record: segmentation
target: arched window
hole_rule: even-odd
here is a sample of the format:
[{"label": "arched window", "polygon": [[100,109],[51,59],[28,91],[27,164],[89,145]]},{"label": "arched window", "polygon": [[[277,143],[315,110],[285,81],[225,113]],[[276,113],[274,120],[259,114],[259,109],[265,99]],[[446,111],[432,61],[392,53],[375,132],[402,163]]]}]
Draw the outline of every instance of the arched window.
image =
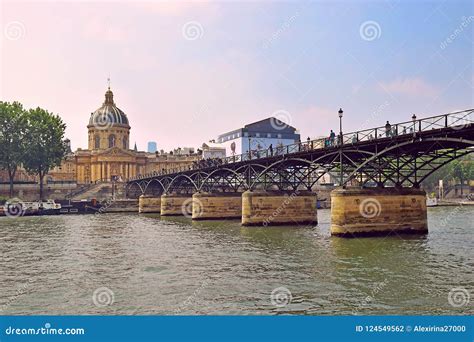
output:
[{"label": "arched window", "polygon": [[111,136],[110,134],[108,140],[109,142],[109,148],[114,147],[115,145],[115,135],[111,134]]},{"label": "arched window", "polygon": [[99,135],[95,135],[94,140],[94,145],[95,149],[99,149],[100,147],[100,137]]},{"label": "arched window", "polygon": [[123,137],[123,149],[127,149],[127,138],[125,137]]}]

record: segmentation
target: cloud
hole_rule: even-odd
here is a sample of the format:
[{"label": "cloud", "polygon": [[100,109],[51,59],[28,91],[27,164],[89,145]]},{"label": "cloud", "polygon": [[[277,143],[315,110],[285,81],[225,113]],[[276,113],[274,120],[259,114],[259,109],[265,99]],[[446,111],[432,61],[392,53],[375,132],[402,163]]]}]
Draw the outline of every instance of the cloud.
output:
[{"label": "cloud", "polygon": [[384,89],[390,93],[405,95],[416,96],[433,97],[437,95],[439,91],[438,87],[427,82],[421,78],[414,77],[410,78],[398,78],[392,81],[388,82],[382,82],[381,85]]}]

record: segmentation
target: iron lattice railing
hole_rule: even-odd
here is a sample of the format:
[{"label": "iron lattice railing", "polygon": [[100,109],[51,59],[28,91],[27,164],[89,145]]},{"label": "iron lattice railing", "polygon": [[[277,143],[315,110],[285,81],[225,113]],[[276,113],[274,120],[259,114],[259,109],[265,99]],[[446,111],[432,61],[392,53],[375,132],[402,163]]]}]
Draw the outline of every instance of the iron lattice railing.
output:
[{"label": "iron lattice railing", "polygon": [[[342,135],[342,145],[351,145],[364,142],[374,141],[406,135],[411,135],[416,136],[417,133],[441,129],[451,128],[455,130],[459,130],[473,124],[473,117],[474,109],[467,109],[469,110],[460,111],[409,121],[393,124],[347,133]],[[341,136],[337,136],[318,139],[301,142],[284,146],[276,146],[271,150],[267,149],[263,150],[252,150],[246,153],[222,158],[218,158],[207,160],[203,160],[196,165],[167,170],[159,172],[154,172],[130,178],[128,181],[132,181],[142,179],[172,174],[193,170],[197,170],[222,165],[292,154],[323,149],[332,149],[337,147],[341,147]]]}]

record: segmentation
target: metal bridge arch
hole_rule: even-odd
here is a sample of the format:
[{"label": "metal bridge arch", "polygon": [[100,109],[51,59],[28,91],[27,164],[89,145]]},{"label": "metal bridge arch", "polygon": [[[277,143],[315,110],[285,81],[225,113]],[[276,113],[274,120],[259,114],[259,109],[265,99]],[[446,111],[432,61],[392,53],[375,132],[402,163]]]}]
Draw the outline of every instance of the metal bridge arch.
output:
[{"label": "metal bridge arch", "polygon": [[[391,152],[404,147],[414,146],[415,144],[426,143],[432,143],[432,147],[428,148],[428,152],[437,152],[433,155],[428,154],[421,156],[415,156],[410,160],[405,161],[402,165],[398,165],[398,168],[401,168],[414,165],[413,169],[408,174],[404,175],[402,181],[399,183],[410,182],[412,185],[417,186],[434,172],[443,166],[452,161],[473,152],[472,146],[474,145],[474,141],[461,138],[455,138],[441,137],[439,138],[435,138],[415,139],[390,146],[378,152],[358,165],[348,176],[343,183],[346,184],[355,178],[357,174],[367,174],[366,168],[370,164],[379,161],[381,157],[389,156],[390,152]],[[441,142],[450,142],[463,145],[463,148],[457,147],[440,145]],[[433,166],[418,178],[417,170],[427,170],[422,168],[428,166]],[[430,165],[435,161],[447,156],[447,160],[435,165]],[[421,161],[422,163],[417,166],[416,163],[417,159],[422,157],[431,158],[425,161]],[[430,150],[436,145],[443,147],[440,149],[436,149]],[[413,176],[416,181],[410,181]],[[393,171],[388,177],[393,176]],[[470,148],[466,151],[462,151],[467,148]]]}]

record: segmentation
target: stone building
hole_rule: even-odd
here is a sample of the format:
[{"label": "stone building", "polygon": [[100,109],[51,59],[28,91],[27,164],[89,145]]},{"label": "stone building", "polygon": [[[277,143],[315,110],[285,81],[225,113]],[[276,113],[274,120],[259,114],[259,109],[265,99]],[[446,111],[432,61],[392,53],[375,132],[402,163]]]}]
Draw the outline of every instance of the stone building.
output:
[{"label": "stone building", "polygon": [[[88,133],[88,149],[78,149],[74,152],[70,152],[59,167],[53,168],[46,177],[46,182],[51,183],[64,182],[82,184],[90,184],[98,181],[123,180],[142,174],[150,173],[154,171],[172,170],[189,166],[195,161],[199,159],[200,155],[193,152],[177,154],[157,153],[150,153],[130,148],[130,131],[131,127],[127,115],[115,105],[113,93],[109,87],[105,94],[105,100],[101,106],[91,114],[87,125]],[[19,169],[14,181],[37,181],[37,177],[26,174],[25,170]],[[0,171],[0,181],[8,181],[8,177],[4,171]]]}]

